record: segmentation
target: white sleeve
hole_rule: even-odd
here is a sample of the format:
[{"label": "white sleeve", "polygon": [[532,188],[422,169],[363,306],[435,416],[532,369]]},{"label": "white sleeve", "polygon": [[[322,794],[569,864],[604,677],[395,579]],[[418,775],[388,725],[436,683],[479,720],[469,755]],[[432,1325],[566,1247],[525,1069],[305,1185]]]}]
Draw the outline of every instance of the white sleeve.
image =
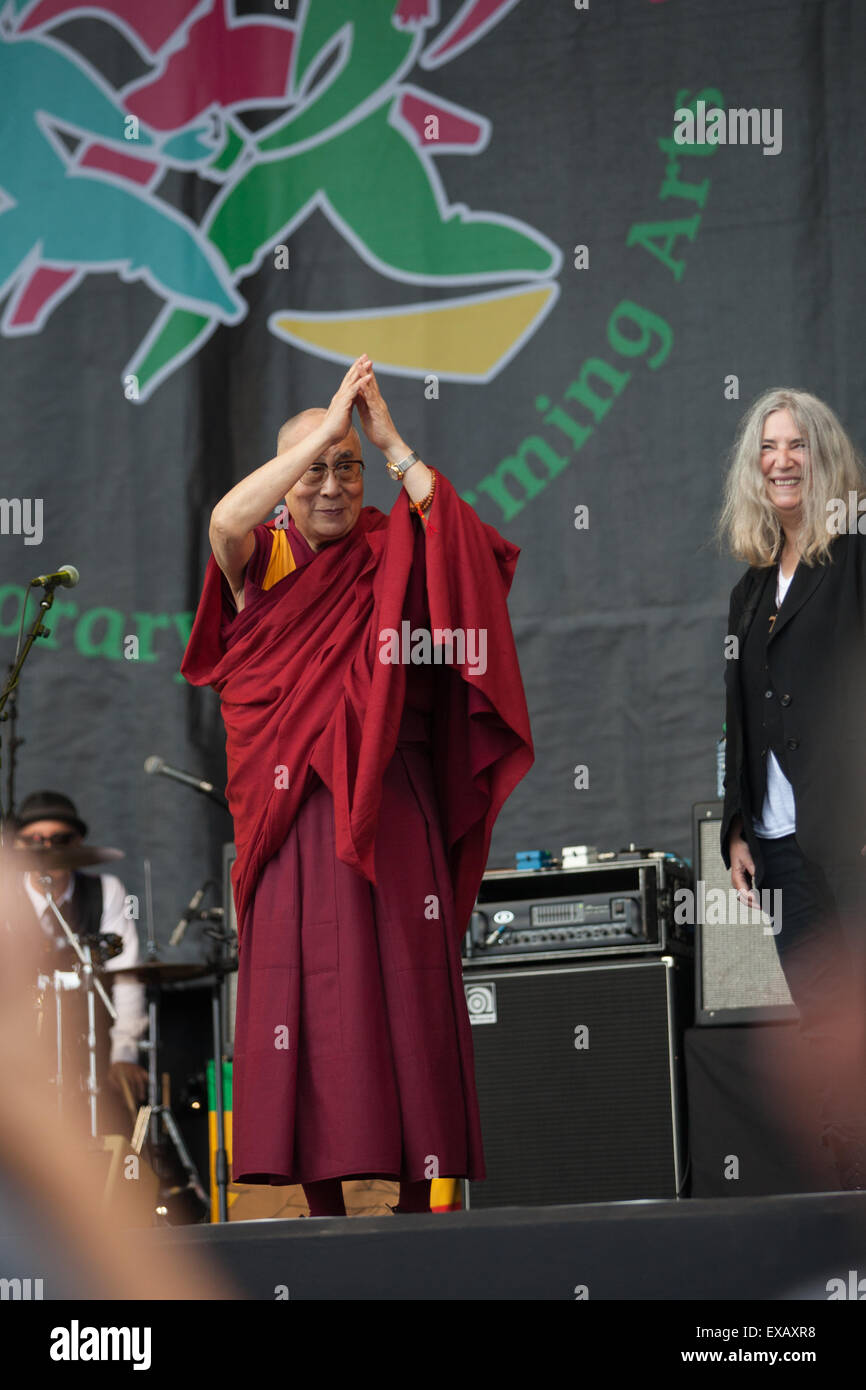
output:
[{"label": "white sleeve", "polygon": [[[139,1059],[138,1041],[147,1027],[145,986],[138,981],[123,979],[114,981],[112,987],[112,1000],[118,1016],[111,1029],[111,1063],[123,1061],[137,1063]],[[106,969],[111,971],[137,964],[139,960],[139,938],[135,921],[124,915],[125,894],[123,883],[114,875],[102,875],[103,905],[100,931],[119,935],[123,941],[123,950],[107,963]]]}]

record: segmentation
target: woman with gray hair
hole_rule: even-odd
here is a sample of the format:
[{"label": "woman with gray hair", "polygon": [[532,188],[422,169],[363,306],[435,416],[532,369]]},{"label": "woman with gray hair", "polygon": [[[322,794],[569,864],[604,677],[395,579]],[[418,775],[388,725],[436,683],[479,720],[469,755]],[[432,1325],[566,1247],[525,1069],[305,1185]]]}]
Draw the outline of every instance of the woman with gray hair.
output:
[{"label": "woman with gray hair", "polygon": [[813,1052],[820,1087],[822,1140],[832,1151],[841,1188],[866,1187],[866,509],[866,476],[855,449],[832,410],[812,394],[777,388],[756,399],[742,420],[732,454],[719,530],[734,556],[750,566],[731,593],[728,631],[726,776],[721,838],[723,855],[740,898],[757,907],[756,890],[782,893],[773,929],[780,962],[800,1017],[800,1030]]}]

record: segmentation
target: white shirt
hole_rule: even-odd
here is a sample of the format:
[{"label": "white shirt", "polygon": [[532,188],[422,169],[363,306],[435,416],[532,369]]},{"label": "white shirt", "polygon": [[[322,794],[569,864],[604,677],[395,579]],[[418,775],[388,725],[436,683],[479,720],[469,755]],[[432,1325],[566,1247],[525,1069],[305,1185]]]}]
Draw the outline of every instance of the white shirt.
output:
[{"label": "white shirt", "polygon": [[[140,982],[128,979],[113,981],[111,997],[118,1016],[110,1031],[111,1043],[110,1062],[139,1062],[138,1040],[147,1027],[145,988]],[[101,874],[103,907],[99,931],[119,935],[123,941],[123,950],[105,964],[106,971],[116,970],[137,964],[139,960],[139,940],[135,922],[124,915],[125,894],[123,883],[113,875]],[[24,887],[45,933],[55,936],[62,930],[54,919],[53,925],[43,923],[44,913],[49,912],[47,896],[31,885],[29,875],[24,875]],[[72,897],[75,877],[71,874],[64,892],[54,899],[60,909]]]},{"label": "white shirt", "polygon": [[[755,834],[760,838],[775,839],[796,833],[796,816],[793,788],[771,749],[767,756],[767,770],[766,789],[761,816],[753,820]],[[776,595],[776,607],[780,608],[792,581],[794,570],[786,579],[779,565]]]}]

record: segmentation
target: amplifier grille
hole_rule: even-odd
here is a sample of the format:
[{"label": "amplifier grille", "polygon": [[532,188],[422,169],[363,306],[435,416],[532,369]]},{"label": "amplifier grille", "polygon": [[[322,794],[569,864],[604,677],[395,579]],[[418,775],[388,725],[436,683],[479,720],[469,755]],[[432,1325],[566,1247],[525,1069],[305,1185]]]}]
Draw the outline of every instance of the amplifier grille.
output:
[{"label": "amplifier grille", "polygon": [[[794,1013],[793,1002],[779,962],[774,940],[759,924],[732,923],[724,925],[707,923],[699,927],[701,938],[701,1005],[703,1014],[718,1013],[721,1021],[732,1021],[736,1010],[754,1008],[779,1009],[781,1018]],[[698,877],[704,882],[707,893],[717,889],[727,894],[731,886],[730,875],[722,860],[719,843],[720,817],[705,817],[698,822]]]}]

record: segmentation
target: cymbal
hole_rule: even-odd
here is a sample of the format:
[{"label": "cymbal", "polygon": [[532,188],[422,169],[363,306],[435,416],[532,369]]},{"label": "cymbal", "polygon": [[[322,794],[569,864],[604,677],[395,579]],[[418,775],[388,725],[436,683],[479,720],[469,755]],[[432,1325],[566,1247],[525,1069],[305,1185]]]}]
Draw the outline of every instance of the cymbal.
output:
[{"label": "cymbal", "polygon": [[178,981],[203,977],[213,973],[214,966],[206,963],[198,962],[177,962],[152,961],[110,971],[113,978],[123,977],[147,983]]},{"label": "cymbal", "polygon": [[14,859],[10,856],[10,864],[20,864],[22,871],[36,872],[40,870],[75,869],[118,860],[125,857],[124,852],[118,849],[80,844],[65,846],[59,846],[41,849],[26,849],[17,847],[13,849]]}]

